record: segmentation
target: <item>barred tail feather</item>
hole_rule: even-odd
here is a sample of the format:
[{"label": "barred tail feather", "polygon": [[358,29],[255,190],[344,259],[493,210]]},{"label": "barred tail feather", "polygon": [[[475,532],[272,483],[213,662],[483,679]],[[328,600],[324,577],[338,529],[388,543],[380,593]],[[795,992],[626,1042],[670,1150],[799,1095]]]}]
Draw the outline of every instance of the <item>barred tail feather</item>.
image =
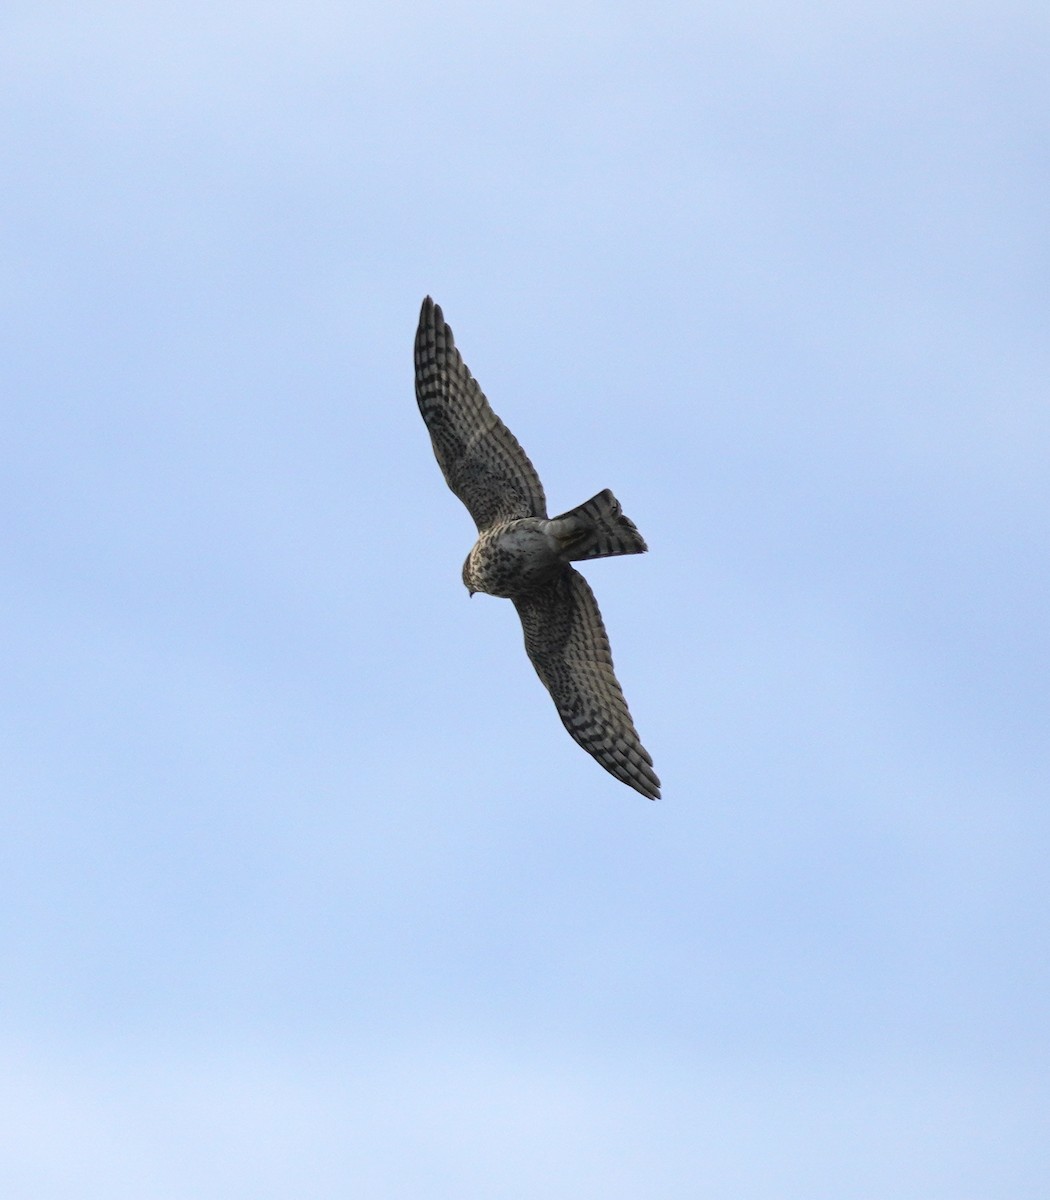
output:
[{"label": "barred tail feather", "polygon": [[562,551],[567,561],[578,561],[588,559],[646,552],[647,545],[632,521],[622,513],[620,505],[611,490],[605,489],[587,501],[566,513],[551,520],[552,531],[562,544]]}]

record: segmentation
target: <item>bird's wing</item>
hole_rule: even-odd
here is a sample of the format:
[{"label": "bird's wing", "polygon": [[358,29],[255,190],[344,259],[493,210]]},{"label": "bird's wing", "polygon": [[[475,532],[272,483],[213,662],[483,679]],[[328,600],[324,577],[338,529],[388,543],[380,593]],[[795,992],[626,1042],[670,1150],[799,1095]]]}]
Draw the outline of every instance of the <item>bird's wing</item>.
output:
[{"label": "bird's wing", "polygon": [[535,470],[519,443],[493,411],[455,346],[452,331],[443,319],[442,309],[428,297],[423,302],[415,343],[415,385],[418,404],[431,436],[435,454],[449,487],[467,507],[481,532],[501,520],[530,516],[547,517],[544,491]]},{"label": "bird's wing", "polygon": [[594,595],[582,574],[567,566],[548,586],[514,599],[524,630],[527,653],[553,699],[562,721],[571,736],[609,772],[650,799],[660,798],[660,782],[652,767],[652,759],[641,743],[614,671],[608,639]]}]

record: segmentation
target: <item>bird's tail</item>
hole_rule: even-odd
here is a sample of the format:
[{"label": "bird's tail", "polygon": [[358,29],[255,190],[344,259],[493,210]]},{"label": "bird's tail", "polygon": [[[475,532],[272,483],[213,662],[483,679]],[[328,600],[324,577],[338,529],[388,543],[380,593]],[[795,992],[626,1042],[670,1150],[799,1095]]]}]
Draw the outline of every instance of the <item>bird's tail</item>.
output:
[{"label": "bird's tail", "polygon": [[551,531],[560,543],[566,561],[573,561],[646,552],[647,545],[632,521],[623,514],[620,505],[610,489],[605,489],[587,501],[566,513],[551,519]]}]

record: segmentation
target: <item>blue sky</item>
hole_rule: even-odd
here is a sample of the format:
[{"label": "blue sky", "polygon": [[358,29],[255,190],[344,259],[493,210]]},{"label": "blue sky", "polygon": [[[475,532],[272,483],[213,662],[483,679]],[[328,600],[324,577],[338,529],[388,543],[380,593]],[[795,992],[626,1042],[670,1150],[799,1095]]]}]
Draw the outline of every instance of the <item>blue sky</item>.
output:
[{"label": "blue sky", "polygon": [[[0,20],[4,394],[10,421],[2,452],[4,680],[0,710],[0,1191],[21,1198],[519,1197],[1035,1200],[1050,1186],[1047,915],[1050,519],[1047,228],[1050,18],[1041,4],[230,3],[7,4]],[[424,293],[440,301],[474,374],[540,470],[553,512],[612,486],[652,553],[588,566],[631,708],[665,786],[655,805],[618,784],[569,741],[525,656],[512,606],[465,593],[458,576],[474,527],[441,478],[412,395],[411,338]]]}]

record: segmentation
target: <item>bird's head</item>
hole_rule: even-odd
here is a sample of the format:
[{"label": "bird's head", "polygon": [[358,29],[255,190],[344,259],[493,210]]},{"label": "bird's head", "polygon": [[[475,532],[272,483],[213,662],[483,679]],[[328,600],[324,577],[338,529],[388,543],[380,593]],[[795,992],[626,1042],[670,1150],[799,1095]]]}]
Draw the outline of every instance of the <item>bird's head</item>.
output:
[{"label": "bird's head", "polygon": [[478,589],[475,584],[472,567],[473,550],[467,557],[464,563],[462,571],[462,580],[471,597],[475,594]]}]

